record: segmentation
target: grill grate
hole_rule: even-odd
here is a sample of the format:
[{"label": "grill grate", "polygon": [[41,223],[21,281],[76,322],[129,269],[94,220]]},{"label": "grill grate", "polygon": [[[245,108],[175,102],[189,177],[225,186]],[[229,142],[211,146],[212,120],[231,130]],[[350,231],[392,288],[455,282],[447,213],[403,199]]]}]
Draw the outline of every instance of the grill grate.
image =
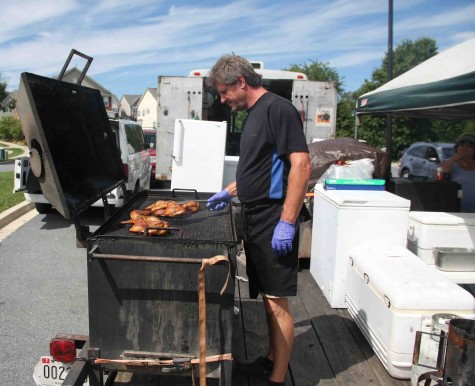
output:
[{"label": "grill grate", "polygon": [[[234,227],[232,219],[231,209],[219,211],[209,211],[206,207],[206,201],[202,194],[197,198],[193,196],[178,197],[173,195],[140,194],[125,206],[95,232],[95,236],[118,238],[129,238],[133,239],[142,238],[157,240],[196,242],[236,243],[236,239]],[[174,200],[180,202],[195,200],[199,201],[201,205],[200,211],[186,216],[174,218],[163,218],[169,222],[169,227],[172,228],[168,234],[164,236],[147,236],[139,234],[134,234],[129,231],[130,225],[123,225],[119,223],[130,218],[130,211],[136,209],[143,209],[158,200]]]}]

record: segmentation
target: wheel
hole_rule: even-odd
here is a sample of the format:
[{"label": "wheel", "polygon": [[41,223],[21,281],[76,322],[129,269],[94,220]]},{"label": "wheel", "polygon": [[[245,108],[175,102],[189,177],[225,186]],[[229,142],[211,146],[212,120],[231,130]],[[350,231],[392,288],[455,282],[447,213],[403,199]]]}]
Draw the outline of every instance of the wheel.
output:
[{"label": "wheel", "polygon": [[407,178],[407,179],[411,177],[411,175],[408,169],[403,169],[401,172],[401,177],[403,178]]},{"label": "wheel", "polygon": [[45,214],[51,212],[52,208],[52,206],[51,204],[39,203],[35,203],[35,207],[37,211],[41,214]]}]

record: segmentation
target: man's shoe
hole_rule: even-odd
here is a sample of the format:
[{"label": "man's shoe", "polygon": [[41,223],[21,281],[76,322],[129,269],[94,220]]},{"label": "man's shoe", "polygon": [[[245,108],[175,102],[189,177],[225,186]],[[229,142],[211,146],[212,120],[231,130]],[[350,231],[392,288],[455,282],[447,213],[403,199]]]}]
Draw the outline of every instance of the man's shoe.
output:
[{"label": "man's shoe", "polygon": [[273,362],[264,356],[260,356],[255,361],[247,363],[237,362],[237,370],[246,375],[250,376],[264,379],[268,379],[272,372],[273,366]]}]

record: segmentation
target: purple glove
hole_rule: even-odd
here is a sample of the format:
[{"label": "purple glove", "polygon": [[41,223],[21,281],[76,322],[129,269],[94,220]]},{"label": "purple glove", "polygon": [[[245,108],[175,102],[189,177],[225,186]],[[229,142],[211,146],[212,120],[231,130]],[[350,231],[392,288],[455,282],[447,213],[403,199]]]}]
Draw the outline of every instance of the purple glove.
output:
[{"label": "purple glove", "polygon": [[292,248],[292,244],[295,234],[295,225],[282,220],[280,220],[275,229],[272,240],[272,248],[275,253],[280,256],[283,256],[291,252]]},{"label": "purple glove", "polygon": [[208,199],[207,204],[208,209],[212,211],[222,210],[226,207],[227,203],[232,197],[230,193],[226,190],[225,189],[217,193],[210,198]]}]

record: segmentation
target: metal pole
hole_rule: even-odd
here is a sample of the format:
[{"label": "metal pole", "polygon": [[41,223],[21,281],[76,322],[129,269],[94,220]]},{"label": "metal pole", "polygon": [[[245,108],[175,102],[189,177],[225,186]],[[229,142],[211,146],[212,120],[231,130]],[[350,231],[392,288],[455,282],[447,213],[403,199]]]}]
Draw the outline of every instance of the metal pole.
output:
[{"label": "metal pole", "polygon": [[[393,48],[393,0],[388,0],[388,38],[387,71],[387,81],[392,80]],[[386,117],[386,152],[388,153],[389,159],[387,174],[386,178],[388,181],[391,177],[391,165],[393,149],[392,148],[392,116],[389,112]]]}]

